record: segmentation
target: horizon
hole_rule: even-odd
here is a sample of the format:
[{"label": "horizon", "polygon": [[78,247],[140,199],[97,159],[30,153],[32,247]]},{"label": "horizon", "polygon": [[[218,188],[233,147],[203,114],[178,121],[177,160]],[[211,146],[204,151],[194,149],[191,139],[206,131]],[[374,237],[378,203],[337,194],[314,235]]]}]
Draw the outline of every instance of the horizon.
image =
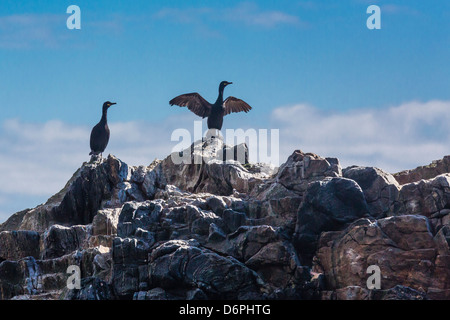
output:
[{"label": "horizon", "polygon": [[[280,129],[280,165],[296,149],[317,154],[322,157],[338,157],[343,167],[357,165],[378,167],[391,173],[426,165],[449,154],[450,85],[450,2],[442,0],[430,4],[419,0],[375,1],[364,0],[332,1],[183,1],[138,1],[131,3],[124,1],[49,1],[45,3],[5,0],[0,3],[0,103],[2,110],[0,117],[0,224],[15,212],[39,205],[61,189],[83,162],[89,161],[89,131],[100,119],[102,102],[109,100],[118,103],[108,111],[111,139],[104,156],[111,153],[130,165],[149,165],[154,159],[166,157],[177,143],[170,140],[171,133],[178,128],[194,130],[194,120],[201,120],[185,108],[169,105],[168,101],[179,94],[197,92],[210,102],[215,102],[219,81],[226,80],[234,83],[224,90],[226,97],[231,95],[244,100],[253,108],[250,112],[228,115],[224,121],[224,129]],[[66,8],[77,4],[81,10],[81,30],[68,30]],[[369,30],[365,24],[370,15],[365,11],[372,4],[381,8],[381,30]]]}]

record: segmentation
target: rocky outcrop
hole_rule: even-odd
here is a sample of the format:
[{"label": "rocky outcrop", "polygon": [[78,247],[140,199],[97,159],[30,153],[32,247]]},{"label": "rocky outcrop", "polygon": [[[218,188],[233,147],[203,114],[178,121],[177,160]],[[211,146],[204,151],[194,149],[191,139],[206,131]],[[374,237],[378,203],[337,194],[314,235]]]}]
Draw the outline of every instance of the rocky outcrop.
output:
[{"label": "rocky outcrop", "polygon": [[65,227],[58,225],[53,225],[42,235],[43,241],[43,245],[44,249],[42,253],[43,259],[48,259],[60,257],[66,254],[68,254],[82,247],[87,238],[88,234],[87,227],[79,225],[70,227]]},{"label": "rocky outcrop", "polygon": [[202,248],[193,240],[188,241],[184,240],[170,240],[158,246],[154,249],[149,257],[148,265],[149,277],[149,286],[154,287],[163,288],[167,290],[176,290],[180,294],[180,288],[185,287],[186,293],[180,297],[185,299],[189,293],[193,291],[197,291],[206,297],[216,299],[248,299],[261,297],[257,274],[240,262],[232,257],[222,256],[208,249]]},{"label": "rocky outcrop", "polygon": [[381,290],[388,290],[400,284],[415,290],[431,298],[450,299],[450,265],[448,245],[443,231],[437,234],[433,232],[431,224],[425,216],[406,215],[375,220],[365,219],[356,221],[344,231],[323,233],[320,240],[319,248],[314,260],[314,271],[324,274],[328,287],[336,290],[338,296],[344,292],[348,296],[348,287],[364,288],[362,292],[367,293],[367,273],[368,267],[374,265],[379,267],[381,272]]},{"label": "rocky outcrop", "polygon": [[342,176],[342,171],[339,162],[336,158],[322,158],[312,153],[304,153],[297,149],[280,168],[274,180],[289,190],[291,190],[301,196],[305,193],[310,183],[316,181],[320,181],[327,177],[338,177]]},{"label": "rocky outcrop", "polygon": [[380,169],[371,167],[352,166],[343,170],[343,177],[354,180],[362,189],[371,216],[377,218],[382,218],[397,210],[399,198],[399,192],[400,186],[393,176],[391,174],[387,173]]},{"label": "rocky outcrop", "polygon": [[[112,156],[83,164],[62,190],[43,205],[17,213],[0,226],[0,299],[53,299],[82,300],[111,299],[160,300],[181,299],[361,299],[372,300],[395,299],[450,299],[450,174],[431,176],[426,180],[399,184],[390,174],[376,168],[353,166],[342,170],[338,160],[296,150],[279,169],[263,164],[248,164],[248,149],[243,145],[232,147],[224,145],[221,139],[208,137],[185,150],[146,166],[131,167]],[[367,289],[367,268],[371,265],[379,266],[382,276],[380,289]],[[80,270],[80,287],[66,286],[75,266]]]},{"label": "rocky outcrop", "polygon": [[429,217],[447,209],[450,209],[450,174],[443,174],[429,180],[421,180],[421,181],[403,185],[399,193],[399,205],[396,214],[420,214]]},{"label": "rocky outcrop", "polygon": [[32,231],[5,231],[0,233],[0,262],[6,260],[18,260],[29,256],[37,258],[39,257],[40,249],[40,236],[38,232]]},{"label": "rocky outcrop", "polygon": [[124,163],[114,157],[110,156],[106,160],[99,163],[85,163],[74,175],[60,192],[52,197],[44,204],[32,209],[14,215],[0,226],[0,230],[30,230],[43,232],[51,226],[55,224],[66,226],[70,226],[76,224],[87,224],[91,223],[98,210],[102,208],[119,207],[128,197],[124,194],[127,190],[125,183],[129,179],[130,173],[129,167]]},{"label": "rocky outcrop", "polygon": [[353,180],[342,178],[327,178],[322,181],[318,181],[311,184],[308,189],[297,214],[297,219],[294,237],[294,243],[299,251],[311,258],[316,249],[318,238],[322,232],[338,230],[342,229],[353,221],[365,216],[369,216],[369,209],[365,200],[364,194],[358,184]]},{"label": "rocky outcrop", "polygon": [[450,173],[450,155],[445,157],[442,159],[433,161],[431,164],[424,166],[417,167],[416,169],[402,171],[393,175],[400,185],[421,181],[419,180],[428,180],[433,178],[441,174]]},{"label": "rocky outcrop", "polygon": [[[220,138],[213,138],[194,143],[191,147],[179,153],[174,153],[156,164],[154,169],[147,172],[144,176],[143,180],[145,193],[148,198],[153,198],[158,188],[163,189],[168,185],[173,185],[185,191],[196,193],[206,192],[221,195],[230,195],[235,190],[242,193],[248,193],[255,185],[260,184],[263,179],[270,177],[274,169],[270,166],[252,165],[248,163],[248,150],[245,145],[240,145],[233,148],[226,146]],[[235,157],[227,157],[227,153]],[[223,159],[229,159],[224,162]]]}]

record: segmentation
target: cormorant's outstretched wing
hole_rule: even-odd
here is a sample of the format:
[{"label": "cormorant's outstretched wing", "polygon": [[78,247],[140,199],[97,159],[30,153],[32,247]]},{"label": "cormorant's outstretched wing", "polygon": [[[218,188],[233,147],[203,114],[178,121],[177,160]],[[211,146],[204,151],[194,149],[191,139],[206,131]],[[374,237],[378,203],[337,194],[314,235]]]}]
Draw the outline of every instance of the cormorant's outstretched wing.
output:
[{"label": "cormorant's outstretched wing", "polygon": [[249,111],[252,109],[247,103],[240,99],[230,96],[224,102],[224,115],[226,115],[234,112],[235,113],[243,111],[247,113]]},{"label": "cormorant's outstretched wing", "polygon": [[211,104],[204,99],[200,94],[196,93],[189,93],[178,96],[174,98],[169,102],[171,106],[176,105],[182,107],[186,107],[194,113],[199,116],[203,118],[209,116],[211,109]]}]

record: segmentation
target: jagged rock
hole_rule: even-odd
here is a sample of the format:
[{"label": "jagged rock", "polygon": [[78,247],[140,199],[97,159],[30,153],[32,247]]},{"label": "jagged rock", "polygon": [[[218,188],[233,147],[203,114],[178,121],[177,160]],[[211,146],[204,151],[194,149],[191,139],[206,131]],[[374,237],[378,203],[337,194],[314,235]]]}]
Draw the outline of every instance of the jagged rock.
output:
[{"label": "jagged rock", "polygon": [[34,300],[38,301],[49,300],[59,300],[60,298],[60,291],[50,291],[50,292],[38,294],[31,295],[27,294],[14,296],[9,300],[22,300],[20,301],[27,300]]},{"label": "jagged rock", "polygon": [[155,288],[148,291],[140,291],[135,293],[133,297],[133,300],[172,300],[176,299],[176,297],[169,294],[163,289],[161,288]]},{"label": "jagged rock", "polygon": [[259,294],[259,288],[256,274],[234,258],[221,256],[207,249],[201,248],[196,241],[173,240],[164,243],[151,252],[149,264],[149,269],[150,285],[154,287],[160,287],[168,290],[179,287],[182,285],[192,288],[200,288],[209,298],[242,299],[250,296],[253,297]]},{"label": "jagged rock", "polygon": [[195,289],[188,291],[186,295],[186,300],[207,300],[208,298],[206,294],[200,289],[199,288],[195,288]]},{"label": "jagged rock", "polygon": [[246,220],[247,220],[245,213],[239,212],[229,209],[228,209],[223,212],[222,217],[224,226],[229,233],[235,232],[238,228],[246,224]]},{"label": "jagged rock", "polygon": [[24,292],[23,285],[22,287],[24,277],[23,270],[18,262],[12,261],[4,261],[0,263],[0,300],[6,300],[11,298],[17,295],[22,295]]},{"label": "jagged rock", "polygon": [[0,262],[6,260],[18,260],[25,257],[30,256],[38,258],[40,253],[40,236],[38,232],[32,231],[4,231],[0,233]]},{"label": "jagged rock", "polygon": [[228,236],[225,242],[213,244],[215,245],[211,247],[216,251],[232,256],[241,261],[245,262],[259,252],[263,247],[272,242],[275,242],[280,240],[276,230],[270,226],[263,225],[261,226],[245,226],[241,227],[236,231],[228,235]]},{"label": "jagged rock", "polygon": [[226,239],[226,235],[218,226],[213,223],[211,223],[209,229],[208,242],[218,242]]},{"label": "jagged rock", "polygon": [[219,215],[222,215],[224,211],[224,210],[228,209],[228,207],[225,201],[224,201],[222,197],[214,196],[212,196],[206,199],[207,206],[215,213]]},{"label": "jagged rock", "polygon": [[338,160],[334,158],[322,158],[312,153],[304,153],[300,150],[296,150],[279,169],[277,173],[273,178],[268,180],[252,189],[250,195],[248,216],[251,218],[264,219],[264,223],[269,225],[282,227],[289,234],[293,234],[296,218],[296,214],[307,189],[311,183],[325,179],[327,177],[338,177],[342,176],[342,171]]},{"label": "jagged rock", "polygon": [[117,187],[122,182],[129,178],[130,171],[128,166],[113,156],[109,156],[100,163],[85,163],[74,175],[60,192],[49,199],[46,203],[24,213],[21,218],[17,215],[13,217],[14,223],[10,221],[5,222],[1,227],[3,231],[7,227],[14,228],[11,230],[32,230],[42,232],[54,224],[58,224],[66,226],[91,223],[94,216],[102,206],[116,207],[121,205],[126,199],[123,198]]},{"label": "jagged rock", "polygon": [[28,212],[32,210],[33,209],[26,209],[13,214],[12,216],[7,219],[4,223],[0,224],[0,232],[5,231],[9,231],[20,230],[20,226],[22,222],[24,217]]},{"label": "jagged rock", "polygon": [[114,241],[112,250],[113,270],[112,283],[115,295],[125,298],[131,298],[135,292],[139,291],[142,282],[148,282],[148,271],[147,267],[148,259],[148,254],[150,251],[150,244],[144,240],[133,238],[115,238]]},{"label": "jagged rock", "polygon": [[[341,171],[338,159],[321,157],[296,150],[278,170],[270,165],[248,163],[248,151],[245,145],[227,147],[220,138],[207,137],[182,152],[187,162],[200,160],[197,164],[175,163],[172,157],[154,161],[148,166],[130,167],[113,156],[85,164],[76,172],[62,191],[51,198],[43,205],[17,213],[0,226],[0,299],[134,299],[138,300],[263,299],[450,299],[450,235],[449,174],[400,186],[390,175],[379,169],[366,167],[350,167]],[[366,290],[367,268],[370,264],[380,265],[382,274],[382,290]],[[80,266],[82,289],[67,290],[68,266]],[[239,154],[245,154],[241,162],[236,161]]]},{"label": "jagged rock", "polygon": [[49,229],[43,236],[44,245],[44,249],[42,255],[42,259],[48,259],[60,257],[83,247],[83,245],[86,240],[88,236],[88,231],[87,227],[79,225],[70,227],[70,228],[58,225],[52,225]]},{"label": "jagged rock", "polygon": [[108,248],[102,247],[104,248],[98,248],[98,253],[95,254],[92,261],[93,265],[92,276],[105,281],[108,283],[111,283],[112,273],[112,257],[111,250]]},{"label": "jagged rock", "polygon": [[332,298],[334,300],[426,300],[427,298],[426,294],[422,292],[406,287],[398,285],[394,287],[387,290],[370,290],[366,288],[362,288],[358,286],[350,286],[343,288],[337,289]]},{"label": "jagged rock", "polygon": [[300,288],[306,281],[311,279],[309,271],[302,266],[299,258],[292,244],[284,239],[279,233],[279,231],[270,226],[263,225],[261,226],[243,226],[220,241],[208,242],[205,246],[223,255],[228,255],[234,257],[256,272],[266,284],[266,288],[273,292],[281,289],[290,288]]},{"label": "jagged rock", "polygon": [[445,157],[442,159],[433,161],[431,164],[424,166],[417,167],[416,169],[411,170],[407,170],[394,174],[395,179],[402,185],[420,181],[421,180],[427,180],[432,179],[436,177],[441,174],[450,173],[450,155]]},{"label": "jagged rock", "polygon": [[247,211],[250,218],[261,219],[268,225],[282,227],[292,234],[294,230],[296,218],[296,213],[303,198],[295,192],[288,189],[278,182],[270,182],[259,186],[259,188],[255,188],[250,195],[250,198]]},{"label": "jagged rock", "polygon": [[94,277],[86,277],[81,280],[81,289],[75,289],[67,290],[67,293],[63,297],[64,300],[113,300],[114,296],[110,287],[108,283],[98,278]]},{"label": "jagged rock", "polygon": [[400,215],[410,214],[420,214],[429,217],[446,209],[450,209],[450,174],[443,174],[431,180],[423,180],[416,182],[403,185],[399,194],[399,202],[400,204],[396,213]]},{"label": "jagged rock", "polygon": [[315,252],[318,238],[322,232],[338,230],[342,229],[354,221],[369,214],[369,210],[363,193],[360,187],[355,181],[344,178],[327,178],[322,181],[312,183],[307,190],[302,203],[298,210],[297,219],[294,237],[294,243],[300,255],[308,261]]},{"label": "jagged rock", "polygon": [[369,167],[352,166],[343,170],[343,177],[356,181],[363,191],[371,216],[378,218],[382,218],[395,212],[398,204],[399,191],[400,187],[398,183],[392,175],[377,168]]},{"label": "jagged rock", "polygon": [[342,171],[339,162],[336,158],[322,158],[312,153],[304,153],[297,149],[280,168],[275,178],[276,182],[284,186],[286,189],[291,190],[301,195],[306,191],[310,182],[322,180],[327,177],[338,177],[342,176]]},{"label": "jagged rock", "polygon": [[[239,192],[248,192],[263,179],[270,176],[264,172],[272,170],[257,170],[260,172],[251,172],[244,168],[243,163],[233,160],[229,160],[224,163],[222,156],[228,147],[223,142],[221,138],[216,137],[210,140],[206,140],[202,142],[198,141],[192,144],[191,147],[179,153],[177,152],[172,154],[158,164],[152,172],[148,173],[147,185],[159,186],[162,190],[166,184],[175,185],[183,190],[191,192],[206,192],[221,195],[232,195],[234,188]],[[244,159],[248,158],[248,151],[246,147],[240,148],[245,152]],[[148,188],[147,194],[155,193],[152,188]]]},{"label": "jagged rock", "polygon": [[325,273],[328,287],[335,290],[351,286],[366,288],[366,283],[368,276],[366,272],[369,265],[377,265],[381,271],[381,289],[386,290],[400,284],[425,293],[431,292],[434,297],[448,298],[450,282],[450,266],[448,256],[448,247],[442,247],[434,240],[428,219],[422,216],[409,215],[405,216],[391,217],[378,220],[362,219],[357,221],[342,232],[331,232],[322,234],[314,261],[314,271]]},{"label": "jagged rock", "polygon": [[82,278],[87,278],[93,276],[95,272],[94,260],[97,255],[102,254],[97,248],[72,252],[72,253],[53,259],[37,260],[31,256],[17,261],[3,261],[0,265],[0,299],[10,299],[14,297],[18,299],[45,299],[53,297],[59,297],[66,288],[68,276],[70,275],[66,272],[69,266],[79,266]]},{"label": "jagged rock", "polygon": [[140,204],[131,202],[125,204],[122,209],[118,221],[118,237],[127,237],[132,236],[140,229],[144,229],[155,224],[159,221],[162,209],[162,206],[157,202],[151,201],[153,202],[145,202]]},{"label": "jagged rock", "polygon": [[117,233],[118,218],[120,213],[120,209],[107,209],[103,210],[99,210],[93,219],[92,224],[92,235],[116,235]]}]

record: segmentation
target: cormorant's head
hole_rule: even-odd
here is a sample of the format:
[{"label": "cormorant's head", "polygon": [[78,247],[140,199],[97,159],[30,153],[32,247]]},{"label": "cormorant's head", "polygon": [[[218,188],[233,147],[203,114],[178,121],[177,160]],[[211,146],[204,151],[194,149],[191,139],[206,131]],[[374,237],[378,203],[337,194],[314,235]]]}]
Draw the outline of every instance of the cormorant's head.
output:
[{"label": "cormorant's head", "polygon": [[107,101],[103,104],[103,108],[104,110],[107,109],[111,106],[117,104],[109,101]]},{"label": "cormorant's head", "polygon": [[232,82],[224,81],[223,80],[220,84],[219,88],[222,90],[227,86],[231,84],[232,84]]}]

